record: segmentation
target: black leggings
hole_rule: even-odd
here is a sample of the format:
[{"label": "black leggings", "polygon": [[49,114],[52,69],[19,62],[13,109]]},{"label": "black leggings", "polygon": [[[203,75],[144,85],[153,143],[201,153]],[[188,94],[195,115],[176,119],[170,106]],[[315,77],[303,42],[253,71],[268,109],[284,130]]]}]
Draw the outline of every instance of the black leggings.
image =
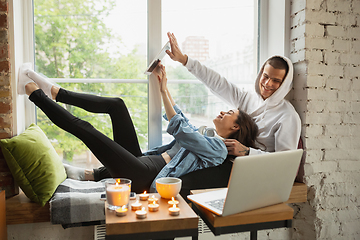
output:
[{"label": "black leggings", "polygon": [[77,137],[85,144],[105,167],[101,170],[103,173],[102,178],[107,176],[127,178],[132,180],[132,191],[138,192],[148,191],[149,187],[156,176],[166,163],[162,157],[157,155],[147,156],[143,156],[138,141],[132,121],[127,108],[123,100],[119,98],[115,98],[101,97],[93,95],[77,93],[60,89],[55,101],[79,107],[87,111],[95,113],[105,113],[109,114],[112,122],[114,141],[97,130],[89,123],[74,116],[62,107],[47,97],[41,89],[37,89],[28,98],[43,111],[54,124]]}]

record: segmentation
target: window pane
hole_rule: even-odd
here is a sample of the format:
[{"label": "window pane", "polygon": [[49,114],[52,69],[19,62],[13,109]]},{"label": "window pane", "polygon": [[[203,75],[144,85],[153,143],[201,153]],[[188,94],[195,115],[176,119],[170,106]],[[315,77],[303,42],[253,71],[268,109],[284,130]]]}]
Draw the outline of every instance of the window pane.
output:
[{"label": "window pane", "polygon": [[[254,23],[254,1],[236,0],[199,0],[195,1],[187,0],[173,0],[171,1],[162,1],[162,20],[163,42],[168,41],[165,33],[170,31],[176,35],[179,46],[184,53],[218,72],[232,82],[242,88],[251,90],[254,88],[255,72],[255,57],[254,34],[256,29]],[[213,126],[212,119],[218,115],[221,110],[228,110],[236,107],[226,105],[223,101],[216,97],[199,81],[192,75],[179,63],[166,57],[163,61],[167,68],[169,83],[169,87],[175,101],[182,109],[193,125],[198,126],[204,125]],[[163,123],[163,142],[167,142],[171,140],[165,133],[167,124]]]},{"label": "window pane", "polygon": [[[50,78],[83,79],[99,79],[97,83],[78,83],[72,82],[59,84],[65,88],[71,90],[104,96],[119,97],[123,98],[128,107],[134,123],[142,149],[147,150],[148,129],[147,112],[147,83],[131,83],[132,79],[141,80],[146,80],[147,76],[143,74],[147,64],[147,0],[130,1],[120,0],[34,0],[35,65],[35,71]],[[94,158],[86,148],[81,141],[53,125],[50,121],[39,109],[37,115],[38,124],[44,131],[49,138],[60,155],[74,165],[86,167],[96,167],[93,162]],[[71,106],[63,106],[77,117],[89,121],[97,129],[112,138],[111,122],[108,116],[95,115]],[[101,83],[101,79],[126,79],[129,83]]]},{"label": "window pane", "polygon": [[143,72],[146,67],[147,19],[146,0],[129,1],[121,0],[34,0],[35,9],[34,18],[36,70],[51,78],[104,78],[147,79]]}]

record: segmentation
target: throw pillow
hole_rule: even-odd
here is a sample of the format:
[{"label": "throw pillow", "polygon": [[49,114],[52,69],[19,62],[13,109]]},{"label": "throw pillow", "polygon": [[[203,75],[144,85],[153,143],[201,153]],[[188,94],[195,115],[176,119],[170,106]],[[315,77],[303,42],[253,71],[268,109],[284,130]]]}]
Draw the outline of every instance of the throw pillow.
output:
[{"label": "throw pillow", "polygon": [[66,173],[60,158],[44,133],[37,125],[31,124],[23,133],[10,139],[1,139],[0,144],[4,156],[11,172],[15,180],[28,198],[35,202],[40,203],[43,207],[52,196],[59,184],[66,179]]}]

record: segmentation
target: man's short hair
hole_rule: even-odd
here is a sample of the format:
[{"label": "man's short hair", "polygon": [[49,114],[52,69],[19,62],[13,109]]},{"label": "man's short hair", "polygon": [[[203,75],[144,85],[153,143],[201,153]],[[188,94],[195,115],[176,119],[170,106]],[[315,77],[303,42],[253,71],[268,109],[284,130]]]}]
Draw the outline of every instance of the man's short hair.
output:
[{"label": "man's short hair", "polygon": [[285,73],[284,80],[288,72],[289,68],[288,63],[283,58],[278,56],[274,56],[267,60],[266,63],[267,64],[271,65],[273,68],[278,69],[284,69],[286,71]]}]

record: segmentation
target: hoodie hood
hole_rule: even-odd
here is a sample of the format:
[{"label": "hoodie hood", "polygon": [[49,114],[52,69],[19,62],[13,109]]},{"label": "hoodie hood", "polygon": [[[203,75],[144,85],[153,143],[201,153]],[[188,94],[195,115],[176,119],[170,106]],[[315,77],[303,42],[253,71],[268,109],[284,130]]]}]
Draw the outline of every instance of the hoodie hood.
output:
[{"label": "hoodie hood", "polygon": [[269,97],[265,100],[263,100],[265,105],[268,106],[265,108],[267,108],[278,105],[285,97],[289,92],[292,88],[293,74],[293,65],[290,59],[287,58],[282,56],[276,55],[275,55],[271,57],[262,65],[255,82],[255,91],[262,99],[259,87],[259,82],[264,69],[266,63],[270,58],[275,57],[279,57],[283,59],[288,63],[289,69],[287,74],[280,87]]}]

